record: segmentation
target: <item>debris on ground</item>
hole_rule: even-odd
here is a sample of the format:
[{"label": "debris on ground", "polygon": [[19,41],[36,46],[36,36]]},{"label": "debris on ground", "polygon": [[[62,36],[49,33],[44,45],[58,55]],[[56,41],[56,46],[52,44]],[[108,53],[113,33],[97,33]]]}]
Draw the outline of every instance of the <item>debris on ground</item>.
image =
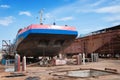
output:
[{"label": "debris on ground", "polygon": [[32,76],[28,77],[24,80],[41,80],[40,77],[37,76],[31,77]]},{"label": "debris on ground", "polygon": [[12,73],[9,75],[4,77],[10,78],[8,77],[21,77],[26,75],[23,73]]}]

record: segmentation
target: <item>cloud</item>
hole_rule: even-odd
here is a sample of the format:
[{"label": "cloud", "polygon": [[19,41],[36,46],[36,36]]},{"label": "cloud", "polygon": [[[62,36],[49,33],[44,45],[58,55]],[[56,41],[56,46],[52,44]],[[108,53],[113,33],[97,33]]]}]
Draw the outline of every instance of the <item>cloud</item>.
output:
[{"label": "cloud", "polygon": [[10,8],[10,6],[8,5],[0,5],[1,8]]},{"label": "cloud", "polygon": [[100,13],[120,13],[120,5],[112,5],[114,6],[109,6],[96,9],[93,10],[93,12]]},{"label": "cloud", "polygon": [[[119,15],[120,14],[120,5],[118,4],[118,1],[120,2],[119,0],[116,0],[117,2],[113,4],[111,3],[111,1],[114,2],[114,1],[111,0],[109,1],[109,0],[97,0],[97,1],[93,0],[92,2],[91,0],[75,0],[75,1],[69,4],[63,5],[55,8],[53,9],[49,12],[46,15],[46,18],[49,18],[48,22],[50,22],[52,18],[53,19],[54,18],[55,20],[59,22],[59,21],[66,21],[66,24],[68,20],[68,24],[69,24],[69,20],[73,20],[73,24],[72,25],[79,25],[79,24],[84,24],[83,26],[87,25],[87,24],[94,24],[94,20],[93,19],[95,19],[95,18],[99,18],[95,21],[96,22],[96,25],[99,25],[100,24],[101,26],[106,25],[108,24],[111,25],[113,23],[113,20],[115,22],[117,21],[117,23],[116,24],[118,24],[119,21],[118,20],[119,20],[119,18],[117,18],[117,16],[115,18],[114,17],[111,18],[110,17],[114,15],[117,15],[118,14]],[[87,21],[87,20],[89,17],[93,17],[93,19],[90,20],[88,22],[86,22],[86,24],[84,24],[84,22],[82,22],[82,21],[85,21],[86,20]],[[98,30],[101,29],[100,26],[97,26],[98,27]],[[110,18],[110,21],[107,21],[107,18]],[[77,21],[81,21],[81,23],[77,22]],[[80,17],[83,18],[83,20],[82,19],[80,19]],[[71,18],[68,17],[73,16]],[[74,18],[76,21],[73,20]],[[110,21],[112,21],[111,23]],[[103,18],[104,18],[104,21]],[[87,30],[90,31],[90,30]],[[84,15],[82,16],[82,15]],[[65,16],[67,16],[65,17]],[[84,16],[84,18],[83,17]],[[112,18],[114,18],[112,19]],[[102,21],[100,22],[100,21]],[[106,19],[106,20],[105,19]],[[108,19],[109,20],[109,19]],[[99,22],[98,22],[99,21]],[[92,28],[93,29],[93,28]],[[96,29],[96,28],[95,28]],[[91,30],[92,31],[92,30]],[[86,32],[87,32],[87,31]]]},{"label": "cloud", "polygon": [[114,22],[112,23],[113,27],[115,25],[120,25],[120,21],[118,22]]},{"label": "cloud", "polygon": [[[65,21],[74,20],[72,19],[76,18],[76,10],[80,9],[80,4],[81,6],[84,4],[81,4],[85,2],[85,0],[80,0],[82,1],[78,0],[75,0],[75,1],[69,4],[64,5],[57,7],[56,7],[49,12],[48,11],[45,15],[45,18],[47,23],[51,22],[51,20],[55,21],[59,21],[57,22],[61,21]],[[73,18],[73,16],[74,16],[74,17]]]},{"label": "cloud", "polygon": [[98,0],[98,1],[92,4],[90,4],[91,7],[95,7],[98,6],[104,2],[106,1],[104,0]]},{"label": "cloud", "polygon": [[119,14],[117,15],[113,15],[106,17],[103,18],[104,21],[109,22],[114,26],[115,25],[120,25],[120,15]]},{"label": "cloud", "polygon": [[79,0],[76,0],[75,2],[65,5],[61,6],[51,10],[51,12],[46,13],[48,14],[49,13],[50,16],[54,17],[59,16],[59,17],[68,16],[69,15],[70,17],[70,15],[75,13],[77,9],[81,9],[79,8],[81,3]]},{"label": "cloud", "polygon": [[120,13],[120,5],[113,5],[109,6],[101,7],[97,8],[93,8],[90,6],[89,5],[87,10],[87,8],[85,9],[86,8],[80,9],[78,9],[77,12],[80,13],[80,12],[83,13],[92,13],[90,12],[96,13],[100,13],[105,14],[103,13],[107,14],[106,13],[112,14],[116,14]]},{"label": "cloud", "polygon": [[[50,12],[49,13],[49,17],[52,16],[52,17],[55,16],[55,17],[58,16],[62,16],[60,17],[65,16],[71,16],[70,13],[74,16],[81,13],[92,13],[90,12],[99,13],[112,13],[110,14],[116,13],[120,13],[120,4],[119,6],[116,2],[116,5],[111,5],[113,4],[109,5],[110,2],[106,0],[99,0],[96,2],[89,3],[89,1],[87,0],[81,1],[83,0],[77,0],[72,3],[58,7],[54,9]],[[104,5],[105,4],[107,5]]]},{"label": "cloud", "polygon": [[108,22],[120,21],[120,15],[113,15],[115,16],[104,17],[104,20]]},{"label": "cloud", "polygon": [[120,5],[120,0],[113,0],[108,2],[110,3],[108,4],[112,5],[116,5],[116,4]]},{"label": "cloud", "polygon": [[20,13],[19,11],[19,15],[21,15],[32,16],[30,12],[28,11],[21,11]]},{"label": "cloud", "polygon": [[108,13],[113,14],[120,13],[120,0],[109,0],[111,1],[107,0],[99,0],[95,2],[90,3],[92,2],[89,3],[89,1],[86,2],[86,4],[80,5],[80,2],[77,3],[79,4],[75,3],[73,3],[75,4],[70,6],[74,8],[74,12],[77,11],[75,12],[82,13],[92,13],[90,12],[99,13]]},{"label": "cloud", "polygon": [[0,25],[7,26],[12,23],[13,23],[13,22],[15,18],[12,16],[7,16],[9,17],[5,17],[1,19],[0,20]]},{"label": "cloud", "polygon": [[75,19],[74,18],[70,16],[68,17],[64,17],[56,20],[59,21],[67,21]]}]

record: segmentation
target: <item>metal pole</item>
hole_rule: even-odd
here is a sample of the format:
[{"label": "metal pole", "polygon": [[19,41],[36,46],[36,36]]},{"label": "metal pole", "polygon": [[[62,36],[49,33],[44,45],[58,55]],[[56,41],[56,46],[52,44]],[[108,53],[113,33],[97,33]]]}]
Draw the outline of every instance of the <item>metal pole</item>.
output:
[{"label": "metal pole", "polygon": [[82,62],[82,56],[80,52],[77,56],[77,65],[80,65]]},{"label": "metal pole", "polygon": [[93,62],[94,61],[93,54],[92,52],[91,54],[91,61]]},{"label": "metal pole", "polygon": [[20,71],[20,56],[17,54],[15,54],[15,71]]},{"label": "metal pole", "polygon": [[83,61],[82,64],[85,64],[85,53],[83,53],[82,58]]},{"label": "metal pole", "polygon": [[26,57],[24,55],[22,62],[22,71],[26,71]]},{"label": "metal pole", "polygon": [[99,56],[97,52],[96,54],[97,60],[96,60],[98,63]]},{"label": "metal pole", "polygon": [[42,24],[42,20],[43,14],[43,8],[40,12],[40,24]]}]

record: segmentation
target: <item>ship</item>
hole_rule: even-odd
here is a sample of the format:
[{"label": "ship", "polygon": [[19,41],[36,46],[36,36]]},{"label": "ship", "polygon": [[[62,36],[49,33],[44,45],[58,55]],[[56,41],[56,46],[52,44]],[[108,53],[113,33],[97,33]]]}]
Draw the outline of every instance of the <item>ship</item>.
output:
[{"label": "ship", "polygon": [[16,52],[22,56],[34,57],[43,56],[50,56],[52,57],[57,55],[72,43],[76,37],[77,37],[78,33],[75,27],[64,25],[66,26],[60,26],[53,24],[55,25],[39,24],[33,24],[29,25],[30,26],[23,28],[25,29],[19,29],[16,36],[14,44],[14,48]]}]

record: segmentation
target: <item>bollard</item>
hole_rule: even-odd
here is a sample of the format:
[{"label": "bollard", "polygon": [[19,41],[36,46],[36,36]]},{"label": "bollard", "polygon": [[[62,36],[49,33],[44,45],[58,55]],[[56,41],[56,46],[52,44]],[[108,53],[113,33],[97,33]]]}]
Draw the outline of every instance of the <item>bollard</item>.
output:
[{"label": "bollard", "polygon": [[79,53],[77,56],[77,65],[80,65],[82,62],[82,55]]},{"label": "bollard", "polygon": [[80,58],[78,53],[77,58],[77,65],[80,65]]},{"label": "bollard", "polygon": [[20,55],[18,55],[18,67],[17,71],[20,71]]},{"label": "bollard", "polygon": [[94,60],[93,56],[94,56],[92,52],[91,55],[91,59],[92,63]]},{"label": "bollard", "polygon": [[93,62],[95,62],[94,52],[93,55]]},{"label": "bollard", "polygon": [[99,53],[97,53],[97,61],[99,61]]},{"label": "bollard", "polygon": [[26,57],[24,55],[22,62],[22,71],[26,71]]},{"label": "bollard", "polygon": [[59,59],[62,59],[62,54],[60,52],[59,57]]},{"label": "bollard", "polygon": [[98,62],[99,56],[97,52],[96,55],[96,62]]},{"label": "bollard", "polygon": [[17,54],[15,54],[15,61],[14,66],[14,70],[17,71]]},{"label": "bollard", "polygon": [[17,53],[15,56],[15,71],[20,71],[20,57]]},{"label": "bollard", "polygon": [[82,59],[82,64],[85,64],[85,54],[83,52]]},{"label": "bollard", "polygon": [[98,62],[98,53],[94,53],[94,62]]},{"label": "bollard", "polygon": [[96,62],[96,55],[97,54],[93,53],[93,62]]},{"label": "bollard", "polygon": [[97,56],[96,58],[96,53],[94,53],[94,62],[96,62]]}]

